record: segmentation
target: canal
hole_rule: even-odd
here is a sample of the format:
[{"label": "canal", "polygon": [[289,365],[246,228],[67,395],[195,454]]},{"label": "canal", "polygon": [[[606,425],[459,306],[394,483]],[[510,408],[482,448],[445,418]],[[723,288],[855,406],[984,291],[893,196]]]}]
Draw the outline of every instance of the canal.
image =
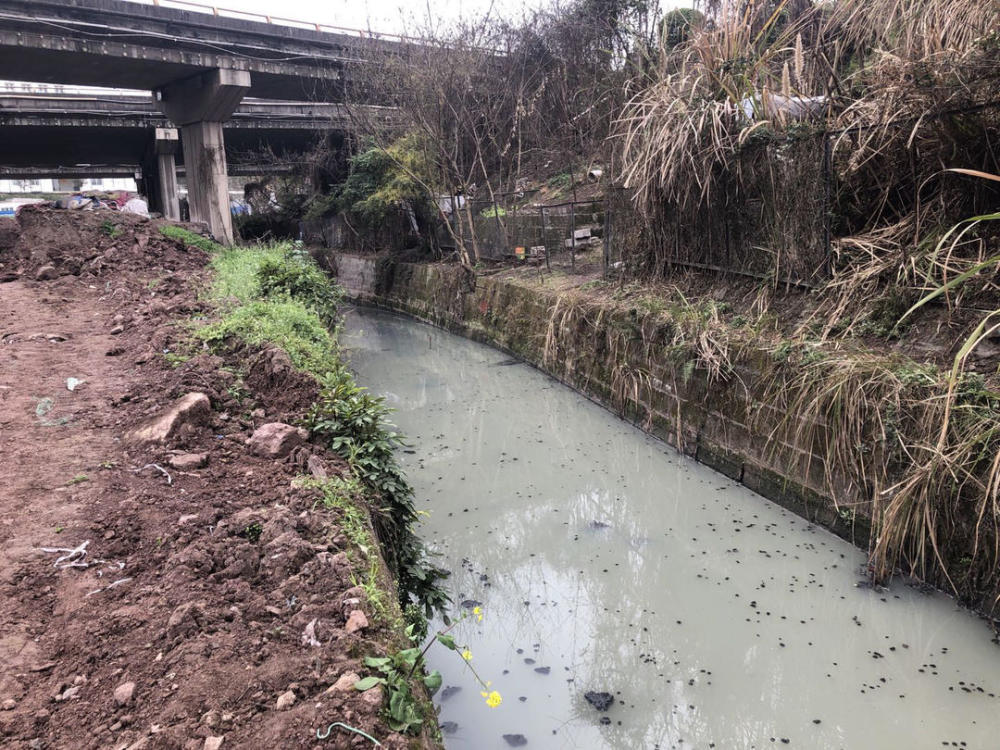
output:
[{"label": "canal", "polygon": [[[1000,748],[1000,652],[987,625],[942,594],[921,592],[901,582],[884,591],[859,585],[865,553],[653,439],[577,393],[499,351],[393,314],[359,308],[348,313],[342,342],[361,383],[386,398],[411,446],[400,455],[426,519],[419,531],[452,574],[447,585],[456,608],[480,606],[484,618],[469,617],[453,631],[459,644],[468,645],[475,668],[504,699],[500,707],[487,707],[479,686],[458,655],[434,645],[427,658],[445,677],[436,698],[448,750],[487,750],[521,746],[546,749],[719,748]],[[608,693],[615,701],[605,712],[588,702],[585,694]]]}]

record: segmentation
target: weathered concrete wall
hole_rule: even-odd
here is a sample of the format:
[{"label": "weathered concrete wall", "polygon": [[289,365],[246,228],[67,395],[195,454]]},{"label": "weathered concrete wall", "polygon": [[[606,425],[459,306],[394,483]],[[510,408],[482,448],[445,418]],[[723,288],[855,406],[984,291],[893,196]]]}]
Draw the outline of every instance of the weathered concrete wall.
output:
[{"label": "weathered concrete wall", "polygon": [[378,260],[376,256],[359,256],[337,253],[329,262],[322,264],[337,276],[338,282],[345,290],[351,298],[356,300],[375,303],[377,278]]},{"label": "weathered concrete wall", "polygon": [[725,382],[710,381],[707,373],[673,357],[667,346],[658,346],[669,332],[662,321],[652,323],[621,310],[594,306],[580,307],[565,295],[528,286],[506,277],[478,276],[473,290],[459,268],[447,265],[390,263],[372,257],[337,254],[334,261],[341,284],[352,299],[401,312],[507,351],[611,409],[685,453],[777,503],[861,546],[868,545],[870,525],[867,503],[848,491],[834,501],[823,475],[823,456],[780,441],[768,428],[783,416],[755,419],[752,427],[745,415],[760,407],[742,385],[754,379],[752,363]]}]

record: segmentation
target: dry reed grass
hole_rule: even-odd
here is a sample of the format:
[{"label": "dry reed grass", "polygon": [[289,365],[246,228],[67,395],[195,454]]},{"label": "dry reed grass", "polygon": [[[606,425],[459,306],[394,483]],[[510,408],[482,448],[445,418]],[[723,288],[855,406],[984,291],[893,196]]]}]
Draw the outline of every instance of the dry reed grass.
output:
[{"label": "dry reed grass", "polygon": [[[965,600],[995,585],[1000,556],[1000,397],[982,377],[965,372],[965,360],[980,341],[1000,330],[1000,313],[985,320],[959,353],[950,370],[915,362],[901,355],[878,354],[843,342],[781,338],[776,330],[752,325],[734,330],[713,305],[689,300],[675,287],[648,298],[637,285],[616,299],[598,301],[572,293],[560,295],[550,313],[544,348],[544,365],[577,385],[609,384],[611,405],[623,416],[641,418],[647,430],[664,397],[673,394],[676,446],[684,446],[684,402],[693,396],[689,380],[693,372],[727,404],[744,404],[747,412],[730,416],[747,424],[769,446],[770,462],[797,476],[814,477],[846,517],[854,513],[871,518],[873,531],[869,544],[869,573],[880,583],[899,571],[946,586]],[[573,350],[583,340],[604,365],[595,370],[585,370]],[[746,382],[737,374],[753,372],[753,381]]]},{"label": "dry reed grass", "polygon": [[[745,383],[762,408],[748,417],[792,463],[807,455],[824,456],[821,473],[829,494],[866,509],[872,517],[871,572],[880,581],[898,568],[942,582],[964,597],[996,585],[1000,538],[1000,397],[989,380],[968,372],[967,361],[975,346],[1000,329],[1000,313],[988,316],[956,349],[950,371],[863,350],[846,342],[887,298],[896,294],[907,306],[924,294],[954,310],[971,300],[1000,301],[996,272],[1000,239],[979,220],[948,230],[963,218],[996,211],[1000,195],[995,185],[967,178],[1000,173],[995,141],[1000,135],[1000,3],[977,0],[842,0],[834,4],[720,0],[709,9],[709,20],[674,50],[662,49],[646,70],[647,82],[633,97],[617,122],[619,173],[636,213],[627,250],[624,267],[641,274],[667,276],[674,260],[694,261],[739,270],[770,268],[772,290],[791,268],[819,287],[813,312],[788,341],[772,342],[776,362],[770,382]],[[716,376],[735,370],[745,353],[721,325],[697,319],[676,343]],[[813,275],[815,236],[807,237],[809,223],[782,222],[787,211],[816,215],[815,193],[822,191],[830,260],[821,275]],[[683,254],[689,226],[726,246],[710,260]],[[770,105],[777,97],[822,97],[823,106],[802,119]],[[823,160],[824,181],[813,172],[789,170],[791,161]],[[619,381],[634,394],[640,380],[623,368]]]}]

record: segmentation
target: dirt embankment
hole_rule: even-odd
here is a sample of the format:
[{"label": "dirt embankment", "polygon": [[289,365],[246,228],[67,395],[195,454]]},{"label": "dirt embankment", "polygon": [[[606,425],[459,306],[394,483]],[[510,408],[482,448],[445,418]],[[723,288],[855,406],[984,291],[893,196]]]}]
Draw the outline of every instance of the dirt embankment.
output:
[{"label": "dirt embankment", "polygon": [[262,424],[291,422],[316,397],[313,383],[294,372],[285,354],[269,349],[236,364],[205,353],[174,368],[169,351],[183,332],[178,323],[203,312],[196,294],[207,256],[159,235],[155,223],[108,212],[85,214],[28,209],[16,221],[0,220],[0,564],[0,745],[7,748],[214,748],[371,747],[369,739],[336,727],[325,740],[316,733],[339,721],[365,731],[392,749],[414,742],[389,731],[379,717],[381,693],[353,690],[362,655],[385,651],[398,635],[376,622],[361,589],[352,586],[351,546],[328,511],[317,509],[317,493],[293,486],[293,477],[306,471],[336,473],[340,460],[315,445],[271,439],[251,454],[246,441]]}]

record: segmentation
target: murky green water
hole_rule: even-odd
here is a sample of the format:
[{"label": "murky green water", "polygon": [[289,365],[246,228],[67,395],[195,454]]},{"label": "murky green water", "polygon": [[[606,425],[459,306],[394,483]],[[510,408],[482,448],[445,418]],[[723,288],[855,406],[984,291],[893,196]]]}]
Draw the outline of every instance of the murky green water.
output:
[{"label": "murky green water", "polygon": [[[455,654],[434,646],[429,661],[444,674],[445,690],[437,694],[448,750],[506,748],[522,734],[529,748],[844,748],[848,750],[960,747],[1000,749],[1000,653],[987,626],[942,595],[923,595],[901,584],[882,592],[856,587],[863,553],[638,431],[565,387],[499,352],[401,317],[362,309],[349,315],[345,342],[360,380],[387,397],[414,449],[402,456],[421,508],[430,514],[422,533],[454,573],[449,584],[454,602],[482,602],[484,621],[466,620],[455,632],[473,653],[473,664],[504,698],[500,708],[487,708],[475,681]],[[606,713],[597,712],[583,697],[589,691],[612,693],[617,701]]]}]

